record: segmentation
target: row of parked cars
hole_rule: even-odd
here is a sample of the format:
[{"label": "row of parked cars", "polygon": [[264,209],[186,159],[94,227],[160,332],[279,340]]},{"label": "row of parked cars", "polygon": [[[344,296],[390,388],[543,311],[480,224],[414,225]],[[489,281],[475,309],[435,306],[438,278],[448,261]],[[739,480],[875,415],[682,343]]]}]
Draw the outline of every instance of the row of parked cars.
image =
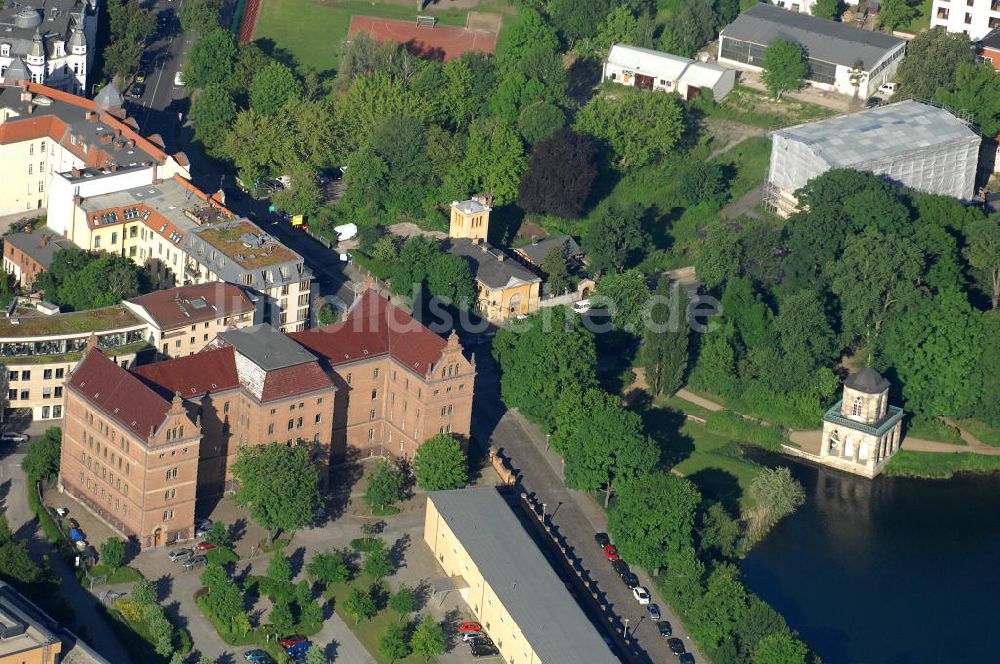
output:
[{"label": "row of parked cars", "polygon": [[694,664],[695,660],[692,654],[687,652],[684,643],[681,639],[672,636],[672,627],[669,621],[663,620],[658,605],[651,602],[651,597],[647,589],[641,585],[637,575],[631,571],[628,564],[623,560],[607,533],[596,533],[595,540],[612,567],[632,593],[634,598],[640,606],[644,607],[647,617],[656,624],[658,632],[667,639],[668,646],[673,653],[678,656],[680,664]]},{"label": "row of parked cars", "polygon": [[499,655],[499,651],[495,645],[486,633],[481,624],[477,622],[468,621],[460,624],[458,630],[461,640],[470,645],[470,653],[473,658],[488,657]]},{"label": "row of parked cars", "polygon": [[[312,642],[302,635],[295,635],[280,639],[279,643],[286,653],[292,660],[297,662],[305,660],[306,654],[312,646]],[[253,649],[244,653],[244,660],[256,664],[273,664],[274,660],[264,649]]]},{"label": "row of parked cars", "polygon": [[[183,562],[183,567],[189,570],[201,567],[207,565],[207,559],[204,553],[208,551],[216,548],[216,546],[206,541],[202,541],[193,548],[180,548],[172,550],[168,553],[168,557],[171,562]],[[204,519],[195,522],[195,537],[203,537],[208,534],[213,524],[212,520]]]}]

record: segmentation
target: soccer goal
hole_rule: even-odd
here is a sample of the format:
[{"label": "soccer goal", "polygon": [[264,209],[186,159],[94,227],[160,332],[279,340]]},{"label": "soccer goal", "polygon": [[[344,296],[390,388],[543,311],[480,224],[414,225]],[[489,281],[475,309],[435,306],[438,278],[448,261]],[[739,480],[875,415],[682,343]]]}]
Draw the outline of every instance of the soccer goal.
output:
[{"label": "soccer goal", "polygon": [[429,27],[433,28],[436,22],[436,18],[432,16],[419,16],[419,14],[416,18],[416,27]]}]

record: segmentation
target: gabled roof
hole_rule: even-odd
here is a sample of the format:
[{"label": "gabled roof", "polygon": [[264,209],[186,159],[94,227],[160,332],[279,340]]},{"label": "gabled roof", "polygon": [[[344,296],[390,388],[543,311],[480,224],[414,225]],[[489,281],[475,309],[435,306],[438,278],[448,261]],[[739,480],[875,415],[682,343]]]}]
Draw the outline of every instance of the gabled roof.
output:
[{"label": "gabled roof", "polygon": [[608,52],[607,63],[632,70],[638,73],[670,81],[679,80],[684,70],[694,61],[690,58],[650,49],[620,44],[614,44]]},{"label": "gabled roof", "polygon": [[578,243],[570,235],[555,235],[518,247],[514,247],[514,251],[522,256],[534,265],[541,266],[547,256],[553,249],[558,247],[563,249],[564,255],[568,258],[581,255],[582,251]]},{"label": "gabled roof", "polygon": [[868,70],[889,52],[904,44],[904,40],[874,31],[859,29],[843,23],[813,16],[809,14],[786,10],[768,3],[758,3],[749,8],[721,31],[721,36],[766,45],[779,39],[797,42],[804,47],[808,57],[850,68],[860,59],[863,69]]},{"label": "gabled roof", "polygon": [[465,259],[469,262],[473,275],[477,281],[491,289],[505,288],[524,283],[540,282],[540,278],[516,261],[508,259],[501,250],[492,249],[488,245],[475,243],[467,238],[452,238],[444,241],[442,246],[445,251]]},{"label": "gabled roof", "polygon": [[125,370],[98,350],[94,349],[89,351],[75,369],[67,385],[78,393],[93,406],[141,439],[145,439],[162,424],[172,403],[131,373]]},{"label": "gabled roof", "polygon": [[408,369],[423,377],[440,359],[446,341],[414,319],[411,315],[393,305],[373,290],[369,289],[364,292],[341,323],[289,334],[291,338],[325,359],[333,366],[388,355]]},{"label": "gabled roof", "polygon": [[240,384],[237,372],[234,352],[231,347],[207,350],[196,354],[134,367],[131,371],[148,386],[167,398],[178,392],[184,399],[193,399],[209,393],[215,393],[237,388]]},{"label": "gabled roof", "polygon": [[238,286],[223,282],[211,282],[198,285],[178,287],[166,290],[156,291],[126,301],[142,308],[153,322],[162,330],[240,314],[253,311],[254,305]]},{"label": "gabled roof", "polygon": [[55,252],[61,249],[74,246],[70,240],[64,238],[47,227],[43,227],[29,232],[19,232],[9,234],[3,237],[3,242],[17,248],[47,270],[50,266]]}]

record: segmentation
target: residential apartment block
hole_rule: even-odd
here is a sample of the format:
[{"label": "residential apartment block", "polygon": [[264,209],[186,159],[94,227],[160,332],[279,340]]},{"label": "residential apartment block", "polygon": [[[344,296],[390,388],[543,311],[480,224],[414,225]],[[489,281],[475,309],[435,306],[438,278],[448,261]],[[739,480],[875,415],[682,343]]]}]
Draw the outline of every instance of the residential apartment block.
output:
[{"label": "residential apartment block", "polygon": [[100,9],[97,0],[48,0],[39,4],[41,8],[19,2],[6,2],[0,12],[0,83],[27,80],[73,94],[82,95],[87,93],[87,83],[97,46],[97,34]]},{"label": "residential apartment block", "polygon": [[963,32],[974,42],[982,39],[994,29],[1000,27],[1000,0],[933,0],[930,22],[931,27],[942,27],[951,32]]},{"label": "residential apartment block", "polygon": [[190,177],[186,156],[182,153],[171,156],[164,153],[162,140],[156,134],[147,139],[140,134],[135,120],[127,117],[122,108],[123,100],[113,87],[108,86],[91,100],[41,85],[23,82],[17,85],[9,83],[0,88],[0,162],[3,166],[3,177],[0,181],[0,215],[47,207],[50,225],[57,233],[64,235],[74,196],[88,197],[172,178],[175,174]]},{"label": "residential apartment block", "polygon": [[254,324],[254,304],[246,294],[237,286],[223,282],[210,282],[201,284],[157,291],[124,301],[123,305],[149,324],[148,342],[158,351],[158,355],[164,358],[181,357],[199,352],[225,330],[247,328]]},{"label": "residential apartment block", "polygon": [[464,355],[455,334],[445,341],[372,291],[364,293],[341,324],[286,335],[267,325],[224,331],[198,353],[125,369],[96,348],[90,349],[67,383],[60,486],[123,535],[135,538],[141,547],[153,547],[192,537],[196,501],[233,489],[232,465],[240,447],[278,442],[308,445],[323,482],[328,481],[330,462],[376,454],[411,457],[422,441],[438,432],[452,432],[466,442],[470,429],[475,367]]}]

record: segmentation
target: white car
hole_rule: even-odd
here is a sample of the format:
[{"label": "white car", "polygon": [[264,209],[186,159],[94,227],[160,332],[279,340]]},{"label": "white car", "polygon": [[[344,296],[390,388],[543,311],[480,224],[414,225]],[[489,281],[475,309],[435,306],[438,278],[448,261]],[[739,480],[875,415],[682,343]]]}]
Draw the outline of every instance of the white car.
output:
[{"label": "white car", "polygon": [[879,87],[879,92],[884,95],[889,96],[893,95],[898,88],[898,83],[888,82],[890,83],[885,83]]},{"label": "white car", "polygon": [[650,596],[646,588],[642,586],[637,587],[633,588],[633,595],[637,602],[641,605],[648,605],[650,602]]},{"label": "white car", "polygon": [[4,442],[19,443],[25,442],[29,440],[29,436],[27,434],[15,432],[3,432],[0,436],[0,441]]},{"label": "white car", "polygon": [[175,74],[174,81],[174,85],[182,88],[185,84],[183,80],[182,71],[178,70]]},{"label": "white car", "polygon": [[591,306],[591,303],[589,299],[584,299],[575,302],[572,306],[573,311],[579,314],[582,314],[590,310]]}]

